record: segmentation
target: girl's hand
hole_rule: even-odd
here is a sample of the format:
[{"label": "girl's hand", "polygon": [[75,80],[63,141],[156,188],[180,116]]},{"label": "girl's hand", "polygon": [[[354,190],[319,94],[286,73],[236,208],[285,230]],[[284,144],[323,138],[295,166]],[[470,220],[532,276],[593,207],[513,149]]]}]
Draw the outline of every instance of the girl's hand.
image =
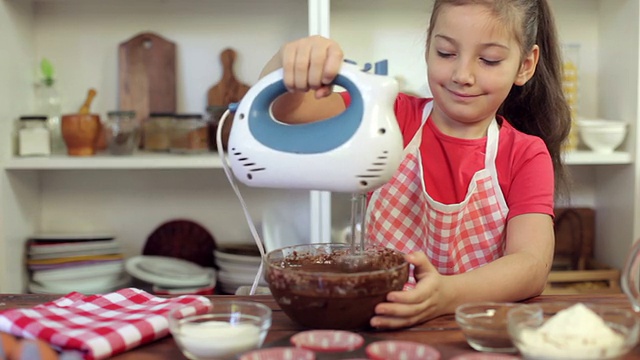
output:
[{"label": "girl's hand", "polygon": [[331,84],[339,71],[343,60],[343,52],[338,43],[330,39],[319,36],[310,36],[285,44],[279,51],[285,86],[292,92],[300,91],[305,92],[313,90],[317,99],[322,98],[331,94]]},{"label": "girl's hand", "polygon": [[403,291],[390,292],[387,296],[387,301],[377,305],[375,309],[376,315],[370,320],[370,325],[375,328],[394,329],[408,327],[436,317],[445,313],[445,305],[447,301],[446,281],[444,276],[439,274],[423,252],[416,252],[406,256],[407,261],[415,266],[414,273],[417,282],[415,289]]},{"label": "girl's hand", "polygon": [[283,81],[289,93],[280,95],[273,103],[272,113],[275,118],[284,123],[293,124],[307,123],[329,118],[337,115],[344,111],[346,106],[342,97],[337,94],[332,94],[332,84],[341,67],[343,60],[343,53],[341,47],[333,40],[319,36],[311,36],[288,43],[283,46],[279,50],[264,67],[261,73],[261,78],[278,69],[283,68]]}]

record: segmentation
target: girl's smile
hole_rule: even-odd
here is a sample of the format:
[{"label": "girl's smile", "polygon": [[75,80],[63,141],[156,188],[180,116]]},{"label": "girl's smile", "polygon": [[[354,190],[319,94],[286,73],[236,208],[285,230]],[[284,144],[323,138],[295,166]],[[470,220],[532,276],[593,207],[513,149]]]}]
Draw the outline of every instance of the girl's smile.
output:
[{"label": "girl's smile", "polygon": [[449,91],[455,98],[459,98],[461,102],[462,101],[466,101],[466,99],[470,99],[475,98],[481,96],[481,95],[468,94],[452,90],[449,90]]}]

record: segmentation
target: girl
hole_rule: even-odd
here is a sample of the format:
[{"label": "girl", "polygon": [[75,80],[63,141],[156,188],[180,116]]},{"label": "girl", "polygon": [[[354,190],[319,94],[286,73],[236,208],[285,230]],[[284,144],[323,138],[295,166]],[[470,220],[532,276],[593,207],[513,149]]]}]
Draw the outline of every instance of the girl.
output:
[{"label": "girl", "polygon": [[[541,294],[552,263],[554,246],[553,213],[555,184],[562,184],[564,177],[560,156],[561,145],[570,130],[570,111],[562,93],[559,49],[554,22],[547,0],[435,0],[430,22],[425,54],[433,100],[398,94],[395,111],[405,142],[405,157],[394,178],[372,194],[368,206],[368,232],[371,243],[394,247],[408,254],[407,259],[414,267],[415,285],[411,290],[389,293],[386,301],[377,306],[371,325],[378,328],[397,328],[410,326],[441,315],[454,312],[457,305],[474,301],[517,301]],[[274,117],[290,123],[307,122],[327,118],[344,111],[349,101],[348,95],[332,93],[331,84],[343,60],[343,51],[334,40],[313,36],[285,44],[265,67],[263,75],[282,66],[285,83],[290,92],[273,104]]]}]

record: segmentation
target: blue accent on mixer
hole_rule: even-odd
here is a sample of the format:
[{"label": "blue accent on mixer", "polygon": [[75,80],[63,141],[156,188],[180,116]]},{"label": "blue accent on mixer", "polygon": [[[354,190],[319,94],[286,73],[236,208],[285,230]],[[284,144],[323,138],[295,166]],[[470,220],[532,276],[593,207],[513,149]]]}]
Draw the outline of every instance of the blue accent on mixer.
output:
[{"label": "blue accent on mixer", "polygon": [[309,154],[316,154],[330,151],[346,143],[356,132],[361,123],[364,112],[364,103],[361,93],[354,83],[342,75],[338,75],[333,83],[342,87],[350,94],[351,104],[345,111],[334,117],[315,122],[303,124],[285,124],[274,119],[270,110],[270,106],[277,97],[287,92],[282,80],[266,86],[255,98],[247,114],[247,118],[249,129],[254,138],[268,148],[290,153]]}]

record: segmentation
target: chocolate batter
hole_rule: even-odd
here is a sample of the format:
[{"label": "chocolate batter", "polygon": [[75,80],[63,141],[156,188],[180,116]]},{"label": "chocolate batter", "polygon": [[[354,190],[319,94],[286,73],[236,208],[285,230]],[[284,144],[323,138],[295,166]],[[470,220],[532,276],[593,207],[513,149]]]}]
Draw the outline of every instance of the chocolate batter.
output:
[{"label": "chocolate batter", "polygon": [[365,250],[367,268],[358,268],[358,272],[350,272],[349,268],[344,266],[344,256],[350,256],[349,248],[343,245],[314,244],[291,247],[273,251],[267,257],[267,267],[265,277],[273,296],[286,314],[293,320],[305,327],[320,329],[356,329],[368,327],[376,305],[384,300],[388,292],[402,289],[408,278],[409,266],[400,252],[384,248],[374,248]]}]

